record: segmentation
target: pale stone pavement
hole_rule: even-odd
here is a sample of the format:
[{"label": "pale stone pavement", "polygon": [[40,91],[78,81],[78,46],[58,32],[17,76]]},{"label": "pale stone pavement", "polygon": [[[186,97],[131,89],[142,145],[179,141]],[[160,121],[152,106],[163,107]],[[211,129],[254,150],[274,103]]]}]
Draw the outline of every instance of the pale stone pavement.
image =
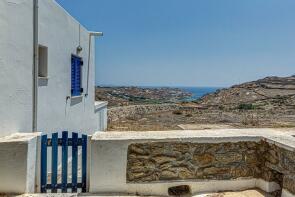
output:
[{"label": "pale stone pavement", "polygon": [[[262,191],[253,189],[254,190],[249,190],[234,192],[225,192],[215,193],[199,194],[191,196],[192,197],[273,197],[273,196]],[[22,195],[0,195],[0,197],[81,197],[107,197],[138,197],[136,196],[132,196],[113,194],[106,194],[108,195],[100,194],[26,194]],[[186,196],[184,197],[188,197],[190,196]]]}]

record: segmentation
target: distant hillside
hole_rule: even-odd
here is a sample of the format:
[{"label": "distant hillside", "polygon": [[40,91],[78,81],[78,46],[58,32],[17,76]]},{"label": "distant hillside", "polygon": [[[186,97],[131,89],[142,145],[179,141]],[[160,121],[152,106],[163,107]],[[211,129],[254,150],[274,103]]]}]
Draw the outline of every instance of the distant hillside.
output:
[{"label": "distant hillside", "polygon": [[132,87],[96,87],[96,100],[101,100],[108,101],[110,107],[123,106],[136,105],[159,104],[172,103],[176,103],[181,101],[192,96],[192,94],[177,88],[154,88]]},{"label": "distant hillside", "polygon": [[207,106],[229,107],[233,108],[234,107],[254,107],[259,107],[263,109],[284,108],[295,108],[295,75],[290,77],[266,77],[266,78],[233,86],[227,89],[223,89],[211,94],[206,95],[196,102],[199,104]]},{"label": "distant hillside", "polygon": [[[289,77],[269,77],[262,79],[233,86],[229,88],[220,90],[212,94],[209,94],[194,102],[189,101],[175,104],[164,104],[150,105],[146,106],[142,105],[125,106],[123,102],[128,102],[130,104],[154,102],[163,102],[163,99],[168,101],[172,98],[175,99],[175,94],[181,96],[181,92],[175,90],[175,92],[155,90],[151,92],[140,89],[126,88],[128,89],[97,89],[97,95],[100,96],[104,95],[117,105],[120,104],[125,107],[115,107],[109,110],[109,130],[113,131],[124,130],[128,131],[133,130],[139,131],[156,130],[175,130],[181,128],[189,129],[212,128],[295,128],[295,76]],[[124,94],[124,100],[120,100]]]}]

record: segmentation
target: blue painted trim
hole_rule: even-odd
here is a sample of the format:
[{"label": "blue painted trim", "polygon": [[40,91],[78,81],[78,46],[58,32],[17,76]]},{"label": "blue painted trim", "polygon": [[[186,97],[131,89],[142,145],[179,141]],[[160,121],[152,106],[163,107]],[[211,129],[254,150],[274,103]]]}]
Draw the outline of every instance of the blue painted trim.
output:
[{"label": "blue painted trim", "polygon": [[46,193],[47,191],[47,160],[47,135],[42,135],[41,138],[41,169],[40,167],[41,173],[40,171],[41,179],[41,193]]},{"label": "blue painted trim", "polygon": [[52,189],[52,193],[56,193],[57,191],[57,183],[58,167],[58,133],[53,133],[52,136],[52,175],[51,179]]},{"label": "blue painted trim", "polygon": [[62,133],[62,192],[65,193],[67,192],[67,186],[68,170],[68,133],[69,132],[65,131],[63,132]]},{"label": "blue painted trim", "polygon": [[87,135],[82,135],[82,192],[85,193],[87,189],[86,186],[87,188],[87,142],[88,138]]},{"label": "blue painted trim", "polygon": [[77,192],[77,173],[78,167],[77,169],[78,161],[78,134],[76,133],[72,133],[72,193]]},{"label": "blue painted trim", "polygon": [[78,56],[74,55],[72,55],[71,60],[71,90],[72,96],[80,96],[83,91],[81,80],[82,72],[80,71],[82,71],[81,67],[83,64],[82,58]]}]

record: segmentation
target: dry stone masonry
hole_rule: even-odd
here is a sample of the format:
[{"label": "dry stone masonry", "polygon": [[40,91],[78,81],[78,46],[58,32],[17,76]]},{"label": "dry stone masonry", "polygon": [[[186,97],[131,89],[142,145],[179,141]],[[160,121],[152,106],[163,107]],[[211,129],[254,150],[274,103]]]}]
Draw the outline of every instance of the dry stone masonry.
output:
[{"label": "dry stone masonry", "polygon": [[115,107],[108,109],[108,120],[109,122],[114,121],[125,118],[132,118],[143,115],[144,114],[148,114],[161,112],[168,111],[178,110],[182,107],[180,105],[174,104],[168,104],[154,105],[150,104],[152,105],[135,105],[120,107]]},{"label": "dry stone masonry", "polygon": [[160,142],[138,143],[131,144],[128,148],[127,169],[127,182],[132,183],[142,183],[153,182],[187,180],[231,180],[243,178],[260,178],[270,182],[276,182],[283,188],[295,195],[295,152],[290,151],[264,141],[256,142],[247,141],[249,142],[223,143],[202,143],[180,142]]}]

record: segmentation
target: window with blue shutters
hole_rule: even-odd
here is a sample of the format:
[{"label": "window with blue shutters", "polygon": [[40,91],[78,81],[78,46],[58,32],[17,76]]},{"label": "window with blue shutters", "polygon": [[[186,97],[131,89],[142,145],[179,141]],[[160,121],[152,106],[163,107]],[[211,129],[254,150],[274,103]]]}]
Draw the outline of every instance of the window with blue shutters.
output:
[{"label": "window with blue shutters", "polygon": [[83,91],[82,84],[82,69],[83,62],[82,58],[78,56],[72,55],[71,62],[71,92],[72,96],[80,96]]}]

